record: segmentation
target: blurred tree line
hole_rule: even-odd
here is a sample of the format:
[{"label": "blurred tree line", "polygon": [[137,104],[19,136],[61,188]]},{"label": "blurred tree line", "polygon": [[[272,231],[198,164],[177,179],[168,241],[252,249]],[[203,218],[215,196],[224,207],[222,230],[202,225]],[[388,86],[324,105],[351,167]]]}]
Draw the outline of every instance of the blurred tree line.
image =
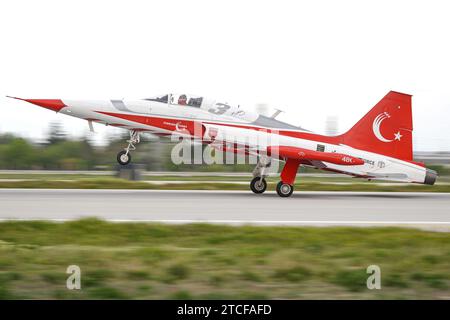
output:
[{"label": "blurred tree line", "polygon": [[65,136],[53,136],[44,143],[34,143],[25,139],[9,134],[0,135],[0,169],[18,169],[77,170],[87,170],[92,169],[99,163],[103,153],[100,149],[94,148],[87,139],[73,140],[69,139]]},{"label": "blurred tree line", "polygon": [[[129,137],[129,133],[125,130],[120,134],[113,134],[104,146],[95,146],[87,135],[78,139],[69,136],[59,122],[52,122],[49,127],[46,139],[42,142],[38,143],[10,134],[0,134],[0,169],[19,170],[23,169],[46,170],[111,170],[117,168],[116,154],[127,145],[126,141]],[[141,138],[141,143],[137,145],[137,150],[132,151],[132,163],[142,165],[144,170],[157,171],[251,171],[255,165],[175,165],[171,160],[171,152],[174,145],[169,139],[156,140],[144,134]]]},{"label": "blurred tree line", "polygon": [[[0,134],[0,169],[19,170],[23,169],[46,170],[114,170],[118,165],[116,161],[116,154],[127,145],[126,141],[129,137],[128,131],[124,130],[119,134],[112,134],[105,146],[95,146],[86,135],[78,140],[68,136],[59,122],[52,122],[49,127],[47,137],[43,142],[37,143],[9,134]],[[252,172],[255,164],[236,164],[190,165],[186,164],[176,165],[171,161],[171,152],[175,144],[168,139],[155,140],[155,138],[144,134],[141,138],[141,143],[137,145],[137,150],[132,151],[132,163],[141,165],[144,170],[155,171],[192,171],[215,172]],[[441,165],[428,165],[428,167],[437,170],[440,175],[450,175],[450,167]],[[298,171],[309,173],[323,173],[325,172],[303,167]]]}]

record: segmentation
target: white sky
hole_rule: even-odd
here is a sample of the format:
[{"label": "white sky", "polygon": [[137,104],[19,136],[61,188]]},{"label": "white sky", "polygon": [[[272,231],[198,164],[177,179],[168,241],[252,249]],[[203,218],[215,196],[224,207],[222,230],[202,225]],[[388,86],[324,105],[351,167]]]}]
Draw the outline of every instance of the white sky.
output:
[{"label": "white sky", "polygon": [[[83,121],[54,113],[26,103],[3,98],[8,95],[30,98],[69,98],[73,99],[140,98],[168,92],[184,92],[219,98],[245,105],[250,109],[259,102],[285,110],[284,119],[317,132],[324,132],[326,115],[339,115],[339,131],[346,131],[391,89],[413,94],[414,138],[416,150],[450,150],[450,1],[211,1],[93,1],[14,0],[0,2],[0,132],[15,132],[29,138],[40,138],[45,133],[49,121],[60,119],[71,134],[80,135],[86,132],[87,124]],[[100,140],[115,129],[97,125],[96,140]]]}]

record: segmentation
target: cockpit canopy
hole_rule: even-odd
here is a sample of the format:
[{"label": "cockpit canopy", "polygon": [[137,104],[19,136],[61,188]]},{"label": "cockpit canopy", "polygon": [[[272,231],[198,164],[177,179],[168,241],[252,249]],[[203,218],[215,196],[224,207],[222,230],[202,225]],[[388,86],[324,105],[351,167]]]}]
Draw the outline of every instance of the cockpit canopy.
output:
[{"label": "cockpit canopy", "polygon": [[167,94],[145,99],[143,100],[158,102],[170,105],[183,107],[184,106],[192,107],[201,109],[204,111],[203,116],[209,119],[208,116],[217,118],[222,117],[222,119],[244,121],[249,122],[255,125],[263,127],[275,128],[293,130],[300,130],[307,131],[301,128],[278,120],[273,117],[269,117],[253,112],[246,110],[235,104],[224,103],[207,98],[188,94]]},{"label": "cockpit canopy", "polygon": [[165,103],[169,104],[169,98],[170,100],[170,104],[173,105],[184,105],[199,108],[201,107],[203,101],[203,97],[196,96],[187,94],[165,94],[167,95],[158,96],[150,98],[144,99],[145,100],[158,102]]},{"label": "cockpit canopy", "polygon": [[143,99],[143,100],[159,102],[166,103],[168,103],[168,95],[166,94],[167,95],[160,96],[156,96],[151,98],[147,98]]}]

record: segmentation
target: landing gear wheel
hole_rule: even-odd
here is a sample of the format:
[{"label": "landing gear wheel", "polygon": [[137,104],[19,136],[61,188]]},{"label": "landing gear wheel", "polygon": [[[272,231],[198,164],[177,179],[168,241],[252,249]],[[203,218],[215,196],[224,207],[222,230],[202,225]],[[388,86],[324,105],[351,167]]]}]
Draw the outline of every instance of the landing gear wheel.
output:
[{"label": "landing gear wheel", "polygon": [[267,187],[267,183],[265,179],[260,177],[256,177],[250,181],[250,188],[252,191],[253,192],[257,194],[261,194],[261,193],[265,192],[265,191]]},{"label": "landing gear wheel", "polygon": [[120,151],[117,155],[117,160],[120,165],[126,165],[131,162],[131,157],[130,153],[123,150],[124,151]]},{"label": "landing gear wheel", "polygon": [[288,184],[286,184],[281,181],[277,184],[276,189],[276,191],[279,196],[282,197],[288,197],[292,195],[293,191],[293,186]]}]

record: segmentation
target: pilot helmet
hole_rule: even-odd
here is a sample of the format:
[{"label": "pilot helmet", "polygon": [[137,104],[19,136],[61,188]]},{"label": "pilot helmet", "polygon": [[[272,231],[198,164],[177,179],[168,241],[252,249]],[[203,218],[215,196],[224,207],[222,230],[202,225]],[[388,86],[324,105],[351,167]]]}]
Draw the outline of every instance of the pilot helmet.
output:
[{"label": "pilot helmet", "polygon": [[182,102],[186,103],[187,97],[185,94],[181,94],[183,95],[180,95],[178,101],[180,102],[178,103]]}]

